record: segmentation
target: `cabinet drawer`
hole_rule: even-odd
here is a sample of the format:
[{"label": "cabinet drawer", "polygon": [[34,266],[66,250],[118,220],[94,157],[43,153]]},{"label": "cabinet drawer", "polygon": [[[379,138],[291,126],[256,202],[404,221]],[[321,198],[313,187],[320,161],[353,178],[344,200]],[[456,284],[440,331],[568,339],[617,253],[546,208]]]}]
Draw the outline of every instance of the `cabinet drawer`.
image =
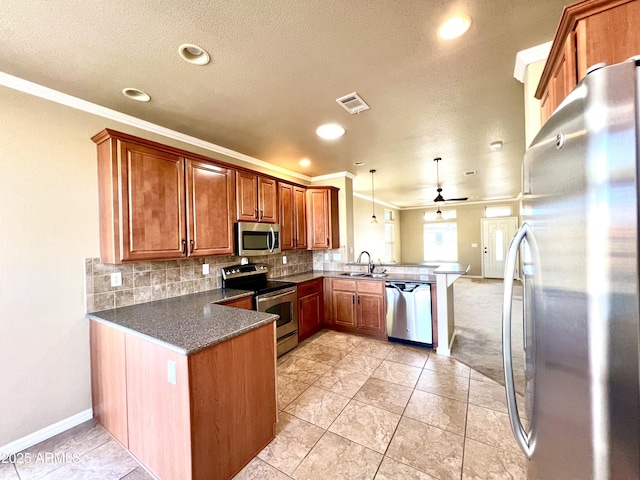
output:
[{"label": "cabinet drawer", "polygon": [[332,285],[333,290],[340,290],[352,292],[356,292],[356,281],[354,280],[338,279],[334,279]]},{"label": "cabinet drawer", "polygon": [[384,294],[385,287],[385,283],[383,281],[373,280],[358,280],[358,292],[361,293]]},{"label": "cabinet drawer", "polygon": [[316,280],[309,281],[298,285],[297,290],[298,298],[306,296],[313,293],[320,293],[322,289],[322,279],[314,279]]}]

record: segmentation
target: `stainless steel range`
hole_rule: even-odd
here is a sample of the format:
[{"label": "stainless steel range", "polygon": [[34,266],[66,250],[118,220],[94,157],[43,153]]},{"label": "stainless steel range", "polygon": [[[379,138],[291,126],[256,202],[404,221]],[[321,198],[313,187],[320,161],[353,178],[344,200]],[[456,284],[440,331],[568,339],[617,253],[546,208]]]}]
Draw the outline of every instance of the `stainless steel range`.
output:
[{"label": "stainless steel range", "polygon": [[296,347],[298,343],[298,321],[297,288],[295,283],[267,279],[268,266],[263,264],[246,264],[226,267],[222,269],[222,287],[255,291],[254,304],[254,310],[271,313],[279,315],[276,332],[277,340],[277,355],[280,356]]}]

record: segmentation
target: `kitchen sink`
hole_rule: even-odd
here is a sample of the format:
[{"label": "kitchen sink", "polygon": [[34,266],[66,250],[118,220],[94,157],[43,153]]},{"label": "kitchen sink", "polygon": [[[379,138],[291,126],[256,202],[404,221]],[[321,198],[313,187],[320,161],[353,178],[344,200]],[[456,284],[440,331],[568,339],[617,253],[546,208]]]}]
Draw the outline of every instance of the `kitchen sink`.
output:
[{"label": "kitchen sink", "polygon": [[342,276],[359,277],[383,278],[387,276],[387,274],[385,273],[373,273],[353,272],[344,272],[339,274]]}]

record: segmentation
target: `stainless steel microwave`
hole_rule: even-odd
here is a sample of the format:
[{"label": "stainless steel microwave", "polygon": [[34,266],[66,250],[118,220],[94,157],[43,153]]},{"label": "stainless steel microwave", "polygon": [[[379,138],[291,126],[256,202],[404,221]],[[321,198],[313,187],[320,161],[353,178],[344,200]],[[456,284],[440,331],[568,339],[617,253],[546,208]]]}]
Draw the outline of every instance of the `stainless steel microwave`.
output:
[{"label": "stainless steel microwave", "polygon": [[247,222],[235,222],[236,256],[250,256],[267,255],[281,252],[280,239],[280,224],[271,224]]}]

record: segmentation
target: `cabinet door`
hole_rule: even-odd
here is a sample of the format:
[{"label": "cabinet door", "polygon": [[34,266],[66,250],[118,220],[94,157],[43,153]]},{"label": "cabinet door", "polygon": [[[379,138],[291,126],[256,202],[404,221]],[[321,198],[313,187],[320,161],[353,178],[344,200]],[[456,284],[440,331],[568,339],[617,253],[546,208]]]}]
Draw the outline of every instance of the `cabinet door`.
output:
[{"label": "cabinet door", "polygon": [[186,254],[186,233],[184,199],[184,165],[183,158],[173,154],[125,142],[120,142],[119,155],[120,187],[122,194],[120,233],[120,261],[178,258]]},{"label": "cabinet door", "polygon": [[307,249],[307,243],[306,212],[306,188],[293,186],[293,209],[294,223],[293,221],[294,229],[294,247],[297,249]]},{"label": "cabinet door", "polygon": [[282,250],[290,250],[294,248],[295,241],[294,212],[294,199],[293,186],[285,183],[278,183],[280,214],[280,241]]},{"label": "cabinet door", "polygon": [[299,298],[298,302],[299,306],[299,341],[303,340],[317,331],[321,328],[323,322],[322,317],[322,298],[320,293],[316,292],[303,297]]},{"label": "cabinet door", "polygon": [[236,197],[237,217],[238,221],[246,221],[253,222],[258,221],[258,215],[259,211],[258,206],[257,186],[258,177],[252,174],[238,171],[236,174]]},{"label": "cabinet door", "polygon": [[233,254],[233,178],[231,170],[219,167],[206,162],[186,159],[186,187],[189,255],[195,256]]},{"label": "cabinet door", "polygon": [[333,291],[333,324],[341,326],[356,327],[356,307],[355,302],[356,296],[355,292]]},{"label": "cabinet door", "polygon": [[[579,21],[576,31],[577,35],[577,67],[578,79],[582,79],[586,74],[588,68],[600,62],[611,64],[622,62],[640,53],[640,30],[638,26],[640,22],[640,1],[637,0],[618,5],[613,2],[611,8],[589,15]],[[599,2],[593,2],[597,8]]]},{"label": "cabinet door", "polygon": [[259,220],[260,222],[269,223],[277,223],[278,219],[277,188],[275,180],[263,177],[258,177],[258,198]]},{"label": "cabinet door", "polygon": [[384,296],[373,294],[365,294],[359,293],[357,299],[358,321],[358,328],[364,330],[381,333],[384,333],[386,328],[384,318]]},{"label": "cabinet door", "polygon": [[329,216],[328,195],[326,190],[307,189],[307,201],[308,209],[307,216],[309,241],[308,246],[309,249],[326,249],[330,248],[329,237]]}]

